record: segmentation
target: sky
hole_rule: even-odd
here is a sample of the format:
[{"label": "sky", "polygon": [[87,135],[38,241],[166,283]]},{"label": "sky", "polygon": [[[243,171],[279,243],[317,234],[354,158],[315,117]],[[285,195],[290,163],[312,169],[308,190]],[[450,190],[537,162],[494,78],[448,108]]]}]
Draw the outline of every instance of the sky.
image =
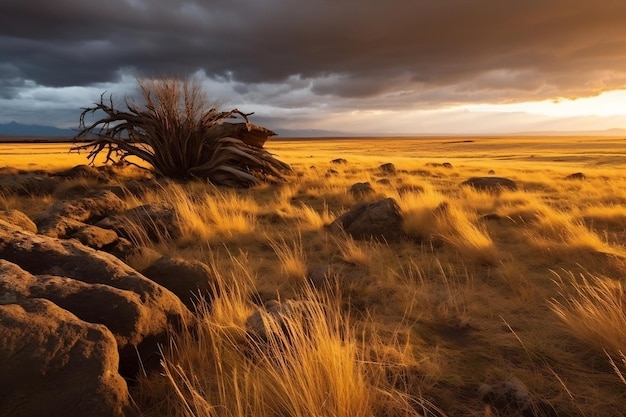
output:
[{"label": "sky", "polygon": [[466,134],[588,130],[626,128],[626,1],[618,0],[169,0],[1,0],[0,5],[0,123],[45,124],[64,128],[77,126],[81,108],[90,106],[105,92],[120,100],[133,96],[137,78],[166,76],[193,77],[202,83],[210,99],[225,109],[237,108],[247,113],[254,112],[251,121],[285,134],[337,132],[359,135],[400,134]]}]

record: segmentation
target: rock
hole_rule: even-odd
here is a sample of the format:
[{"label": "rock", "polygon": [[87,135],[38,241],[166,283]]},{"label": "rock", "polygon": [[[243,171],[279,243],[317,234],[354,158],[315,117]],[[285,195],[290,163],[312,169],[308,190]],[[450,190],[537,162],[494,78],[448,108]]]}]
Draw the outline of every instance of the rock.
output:
[{"label": "rock", "polygon": [[181,236],[182,232],[173,208],[163,204],[149,204],[136,207],[121,213],[103,219],[94,224],[100,227],[113,230],[120,236],[132,240],[139,234],[145,233],[150,240],[156,242],[166,239],[175,239]]},{"label": "rock", "polygon": [[374,202],[363,202],[356,205],[351,209],[340,216],[329,226],[331,230],[343,230],[356,239],[382,239],[388,242],[399,241],[404,235],[402,225],[403,219],[397,202],[392,197]]},{"label": "rock", "polygon": [[27,215],[20,211],[16,210],[0,210],[0,219],[5,221],[26,231],[37,233],[37,226]]},{"label": "rock", "polygon": [[332,169],[328,169],[325,174],[325,178],[326,176],[327,178],[331,176],[339,174],[338,173],[338,171],[334,169],[330,168]]},{"label": "rock", "polygon": [[428,167],[439,168],[445,168],[449,169],[453,168],[453,166],[450,162],[438,163],[430,162],[432,163],[426,163],[427,168]]},{"label": "rock", "polygon": [[85,223],[92,223],[110,215],[119,212],[125,208],[125,203],[113,193],[105,190],[98,190],[83,198],[67,201],[60,201],[54,204],[38,216],[35,220],[40,233],[52,237],[66,238],[79,229],[83,227]]},{"label": "rock", "polygon": [[265,303],[264,308],[256,310],[246,321],[246,326],[248,334],[255,340],[268,341],[272,333],[280,329],[281,334],[277,334],[277,342],[283,342],[288,339],[294,327],[298,330],[310,320],[314,323],[316,315],[325,312],[325,307],[312,301],[306,301],[288,300],[281,302],[274,300]]},{"label": "rock", "polygon": [[69,237],[78,239],[83,244],[95,249],[102,249],[103,247],[111,245],[119,239],[116,232],[112,230],[106,229],[91,225],[84,225],[76,231],[72,233]]},{"label": "rock", "polygon": [[190,260],[178,257],[163,256],[142,272],[145,276],[168,289],[178,296],[182,301],[190,310],[194,310],[200,296],[210,305],[217,289],[217,283],[209,267],[200,261]]},{"label": "rock", "polygon": [[45,299],[70,312],[85,321],[104,325],[114,334],[119,351],[131,350],[130,354],[134,354],[134,348],[140,345],[145,336],[140,329],[150,325],[149,309],[145,308],[138,294],[127,290],[122,290],[103,284],[90,284],[69,278],[47,275],[33,275],[16,265],[4,260],[0,260],[0,295],[4,294],[4,299],[10,299],[9,295],[15,300],[23,300],[29,298]]},{"label": "rock", "polygon": [[347,164],[347,160],[343,158],[337,158],[332,160],[331,159],[330,163],[335,164]]},{"label": "rock", "polygon": [[127,247],[129,248],[124,253],[118,254],[112,253],[116,256],[121,259],[127,264],[141,273],[143,271],[164,255],[152,248],[144,246],[135,246],[129,241],[121,237],[113,247],[115,251],[124,249],[122,248]]},{"label": "rock", "polygon": [[84,178],[96,180],[100,182],[106,182],[110,179],[108,176],[96,168],[92,166],[84,165],[78,165],[69,169],[57,172],[53,175],[68,179]]},{"label": "rock", "polygon": [[83,321],[49,301],[40,299],[28,299],[12,304],[0,305],[0,361],[2,368],[0,375],[0,415],[16,417],[47,416],[58,416],[123,417],[135,414],[130,406],[127,386],[123,378],[117,373],[118,357],[115,340],[110,332],[104,326]]},{"label": "rock", "polygon": [[[531,394],[527,387],[520,381],[516,379],[510,379],[494,385],[482,384],[479,388],[479,393],[483,401],[495,409],[495,415],[514,413],[514,415],[521,415],[524,417],[556,417],[557,413],[550,403]],[[494,412],[490,410],[490,414]]]},{"label": "rock", "polygon": [[586,179],[586,177],[584,173],[580,172],[576,172],[568,175],[564,178],[567,180],[582,180]]},{"label": "rock", "polygon": [[391,181],[387,178],[381,178],[376,181],[377,184],[386,185],[390,185],[391,183]]},{"label": "rock", "polygon": [[473,177],[461,183],[462,186],[469,186],[473,188],[478,190],[489,191],[499,191],[504,189],[511,190],[517,190],[517,185],[514,181],[507,178],[499,177]]},{"label": "rock", "polygon": [[322,289],[327,285],[328,285],[329,281],[333,276],[330,269],[328,265],[318,265],[313,267],[309,268],[306,278],[315,288]]},{"label": "rock", "polygon": [[128,264],[128,259],[135,249],[138,247],[126,238],[119,237],[112,245],[106,247],[104,250],[122,260]]},{"label": "rock", "polygon": [[380,164],[379,168],[383,173],[390,174],[395,174],[397,171],[395,165],[392,163],[386,163],[381,165]]},{"label": "rock", "polygon": [[20,196],[40,196],[53,194],[57,185],[57,180],[44,175],[40,175],[35,173],[22,173],[18,175],[4,176],[0,176],[0,189],[6,194],[16,194]]},{"label": "rock", "polygon": [[[158,366],[158,343],[167,343],[169,331],[179,329],[186,324],[193,325],[191,313],[173,293],[140,274],[115,257],[107,253],[91,249],[74,240],[61,240],[20,230],[0,220],[0,258],[17,265],[22,269],[34,275],[45,275],[56,297],[74,300],[76,307],[65,306],[74,310],[77,315],[83,315],[85,311],[78,308],[94,309],[94,314],[100,311],[114,310],[116,305],[121,309],[142,310],[119,319],[115,310],[110,313],[120,321],[119,326],[134,326],[134,335],[127,337],[128,345],[120,350],[120,369],[126,376],[133,377],[139,367],[138,354],[146,368]],[[96,306],[96,301],[85,303],[79,294],[105,294],[104,289],[99,284],[126,292],[123,298],[120,292],[109,290],[106,296],[111,303],[106,302],[101,306]],[[88,287],[60,279],[52,280],[51,275],[95,285]],[[56,289],[64,285],[72,286],[64,293]],[[120,302],[122,298],[128,300],[125,305]]]},{"label": "rock", "polygon": [[481,219],[488,221],[496,221],[501,219],[502,217],[496,213],[489,213],[482,216]]},{"label": "rock", "polygon": [[490,175],[494,175],[495,173],[495,171],[493,170],[489,170],[488,173]]},{"label": "rock", "polygon": [[359,183],[355,183],[349,188],[348,193],[358,199],[364,197],[374,194],[375,192],[370,183],[368,182],[363,182]]}]

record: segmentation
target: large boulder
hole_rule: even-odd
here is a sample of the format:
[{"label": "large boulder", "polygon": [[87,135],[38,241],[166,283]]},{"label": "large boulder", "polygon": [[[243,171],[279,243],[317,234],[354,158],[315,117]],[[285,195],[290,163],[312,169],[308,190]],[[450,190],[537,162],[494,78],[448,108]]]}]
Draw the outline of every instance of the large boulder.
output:
[{"label": "large boulder", "polygon": [[[142,330],[151,325],[150,309],[144,306],[138,294],[127,290],[122,290],[103,284],[90,284],[70,278],[47,275],[33,275],[8,261],[0,259],[0,300],[5,303],[14,302],[29,298],[40,298],[49,300],[58,306],[72,313],[81,319],[91,323],[103,324],[112,332],[115,338],[123,359],[128,360],[130,356],[132,366],[136,347],[141,345],[146,335]],[[127,363],[122,363],[122,372],[126,374],[124,367]]]},{"label": "large boulder", "polygon": [[40,233],[52,237],[66,238],[79,229],[84,227],[85,223],[92,223],[100,220],[108,216],[121,211],[125,208],[125,204],[121,199],[111,192],[106,190],[98,190],[82,198],[73,200],[56,202],[46,210],[35,218],[35,222],[37,225]]},{"label": "large boulder", "polygon": [[380,239],[389,242],[398,241],[405,235],[402,227],[403,221],[400,209],[396,201],[392,197],[374,202],[363,202],[356,205],[351,209],[340,216],[329,226],[331,230],[343,230],[356,239]]},{"label": "large boulder", "polygon": [[0,415],[15,417],[50,416],[85,417],[122,417],[136,414],[130,406],[127,386],[123,378],[117,373],[118,357],[115,340],[106,327],[82,321],[72,314],[43,299],[26,299],[16,303],[0,305],[0,361],[2,368],[0,375]]},{"label": "large boulder", "polygon": [[193,324],[191,312],[173,293],[142,275],[114,256],[85,246],[74,240],[61,240],[23,231],[0,220],[0,258],[15,264],[32,275],[42,275],[37,283],[32,283],[22,290],[28,294],[32,291],[38,296],[50,297],[70,311],[91,321],[111,326],[120,344],[120,370],[125,376],[132,377],[139,368],[138,355],[144,367],[158,366],[158,343],[167,343],[170,330]]}]

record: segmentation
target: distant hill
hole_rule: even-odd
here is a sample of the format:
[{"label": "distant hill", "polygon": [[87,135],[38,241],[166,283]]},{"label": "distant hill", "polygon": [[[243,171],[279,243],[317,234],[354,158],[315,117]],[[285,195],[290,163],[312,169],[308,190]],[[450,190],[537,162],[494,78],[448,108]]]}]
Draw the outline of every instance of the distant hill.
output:
[{"label": "distant hill", "polygon": [[21,124],[14,121],[4,124],[0,123],[0,135],[19,137],[71,137],[75,136],[77,132],[71,129],[62,129],[51,126],[39,125],[31,125]]}]

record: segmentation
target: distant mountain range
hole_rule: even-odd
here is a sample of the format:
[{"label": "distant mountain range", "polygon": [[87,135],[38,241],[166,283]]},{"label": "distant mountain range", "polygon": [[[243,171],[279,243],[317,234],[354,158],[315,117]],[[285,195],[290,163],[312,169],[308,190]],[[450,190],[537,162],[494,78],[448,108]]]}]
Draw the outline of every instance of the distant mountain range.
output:
[{"label": "distant mountain range", "polygon": [[77,132],[71,129],[62,129],[51,126],[39,125],[34,125],[21,124],[14,121],[4,124],[0,123],[0,135],[11,136],[16,136],[20,137],[24,136],[29,137],[71,137],[75,136]]}]

